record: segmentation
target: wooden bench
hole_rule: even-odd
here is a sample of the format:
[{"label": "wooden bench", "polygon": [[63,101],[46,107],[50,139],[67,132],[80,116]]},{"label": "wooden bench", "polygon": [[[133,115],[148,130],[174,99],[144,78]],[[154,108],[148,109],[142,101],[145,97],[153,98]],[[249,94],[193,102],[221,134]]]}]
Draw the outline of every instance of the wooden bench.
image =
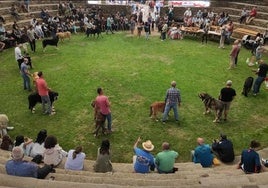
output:
[{"label": "wooden bench", "polygon": [[238,33],[244,35],[248,35],[255,36],[259,33],[257,31],[251,30],[244,28],[237,28],[232,32],[234,33]]}]

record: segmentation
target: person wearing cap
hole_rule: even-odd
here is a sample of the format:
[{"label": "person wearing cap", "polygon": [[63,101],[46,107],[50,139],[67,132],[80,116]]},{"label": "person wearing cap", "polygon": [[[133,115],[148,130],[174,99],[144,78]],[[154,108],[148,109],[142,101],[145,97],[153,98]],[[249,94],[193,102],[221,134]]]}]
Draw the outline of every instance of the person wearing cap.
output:
[{"label": "person wearing cap", "polygon": [[213,159],[214,157],[211,151],[211,149],[209,145],[207,144],[205,144],[204,139],[199,137],[198,139],[197,137],[197,142],[198,146],[196,147],[194,151],[192,151],[192,159],[194,163],[200,163],[202,167],[211,167],[213,163]]},{"label": "person wearing cap", "polygon": [[[43,74],[41,70],[39,73],[38,71],[38,77],[39,77],[36,81],[36,86],[38,93],[41,97],[43,112],[43,114],[54,115],[55,113],[56,112],[52,112],[52,107],[49,95],[49,91],[51,90],[47,85],[47,84],[43,76]],[[47,110],[46,107],[46,103],[47,105]]]},{"label": "person wearing cap", "polygon": [[165,102],[166,103],[162,120],[162,121],[164,125],[167,119],[168,114],[171,109],[173,109],[174,115],[176,121],[179,121],[178,106],[180,106],[181,100],[180,89],[179,91],[176,87],[176,83],[177,82],[173,81],[171,83],[171,88],[168,89],[166,93]]},{"label": "person wearing cap", "polygon": [[233,161],[235,156],[234,155],[233,143],[229,140],[228,140],[226,135],[224,134],[220,134],[220,140],[214,140],[214,142],[212,144],[212,149],[216,156],[218,156],[221,161],[224,162],[231,162]]},{"label": "person wearing cap", "polygon": [[163,142],[162,145],[162,151],[157,154],[155,160],[156,167],[159,173],[166,173],[164,174],[170,173],[174,173],[176,170],[176,168],[174,168],[175,159],[178,157],[178,152],[174,151],[175,150],[170,150],[170,144],[167,142]]},{"label": "person wearing cap", "polygon": [[[232,81],[230,80],[229,79],[226,83],[226,87],[222,88],[220,92],[219,101],[220,99],[223,103],[224,107],[224,121],[227,121],[227,117],[230,107],[231,103],[236,95],[236,93],[235,89],[232,88]],[[218,122],[220,120],[214,120],[214,122]]]},{"label": "person wearing cap", "polygon": [[259,173],[261,170],[261,166],[259,154],[255,151],[256,149],[256,148],[260,147],[260,143],[255,140],[252,140],[250,144],[250,148],[248,149],[244,149],[242,152],[241,156],[241,160],[238,166],[238,168],[243,170],[246,174],[255,173]]},{"label": "person wearing cap", "polygon": [[154,146],[150,140],[148,140],[142,143],[142,145],[143,149],[138,148],[137,145],[141,142],[141,138],[139,137],[135,143],[133,147],[135,155],[133,158],[134,167],[134,171],[137,173],[148,173],[151,171],[149,170],[154,171],[155,167],[154,160],[154,156],[149,152],[153,151],[154,147]]},{"label": "person wearing cap", "polygon": [[12,155],[11,153],[12,159],[7,161],[5,166],[7,174],[9,175],[25,177],[32,177],[40,179],[44,179],[50,172],[55,172],[55,171],[52,166],[46,165],[42,167],[39,167],[36,163],[30,162],[23,160],[24,156],[23,149],[20,147],[17,146],[12,149]]},{"label": "person wearing cap", "polygon": [[257,77],[255,80],[253,87],[253,95],[256,96],[259,92],[261,84],[262,84],[266,77],[268,70],[268,64],[266,63],[262,60],[260,60],[260,64],[258,70],[256,71]]}]

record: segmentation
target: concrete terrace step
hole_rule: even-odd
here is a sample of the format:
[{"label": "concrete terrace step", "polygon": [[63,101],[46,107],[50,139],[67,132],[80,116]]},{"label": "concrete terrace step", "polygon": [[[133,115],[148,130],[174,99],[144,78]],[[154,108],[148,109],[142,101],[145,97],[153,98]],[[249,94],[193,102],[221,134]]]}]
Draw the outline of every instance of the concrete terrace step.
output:
[{"label": "concrete terrace step", "polygon": [[[224,7],[225,13],[228,13],[230,15],[235,15],[239,17],[237,18],[240,18],[241,10],[242,9],[238,9],[233,7]],[[258,11],[257,15],[257,19],[264,19],[264,20],[268,17],[268,13],[266,12],[262,12]],[[214,10],[212,11],[219,12],[222,10],[222,7],[216,7],[212,9]]]},{"label": "concrete terrace step", "polygon": [[229,2],[228,5],[229,3],[229,7],[231,7],[236,8],[242,10],[240,9],[246,8],[250,10],[255,6],[257,7],[257,12],[268,12],[268,6],[259,5],[246,3],[234,2]]}]

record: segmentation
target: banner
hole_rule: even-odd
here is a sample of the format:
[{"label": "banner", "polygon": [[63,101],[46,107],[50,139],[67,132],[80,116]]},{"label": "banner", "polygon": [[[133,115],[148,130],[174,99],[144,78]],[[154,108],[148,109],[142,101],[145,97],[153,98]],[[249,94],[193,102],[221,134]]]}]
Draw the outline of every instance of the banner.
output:
[{"label": "banner", "polygon": [[173,5],[175,7],[208,7],[210,6],[210,2],[208,1],[169,1],[169,6]]}]

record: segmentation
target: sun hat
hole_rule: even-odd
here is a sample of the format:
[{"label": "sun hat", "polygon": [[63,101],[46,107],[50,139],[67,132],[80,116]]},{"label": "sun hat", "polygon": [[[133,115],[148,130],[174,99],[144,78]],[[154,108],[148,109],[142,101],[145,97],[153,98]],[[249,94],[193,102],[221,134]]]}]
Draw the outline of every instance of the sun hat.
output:
[{"label": "sun hat", "polygon": [[143,145],[144,150],[148,151],[152,151],[154,148],[154,146],[150,140],[146,140],[148,141],[142,143],[142,147]]},{"label": "sun hat", "polygon": [[12,151],[12,158],[15,160],[22,159],[23,157],[24,152],[23,151],[20,147],[17,146],[13,148]]}]

